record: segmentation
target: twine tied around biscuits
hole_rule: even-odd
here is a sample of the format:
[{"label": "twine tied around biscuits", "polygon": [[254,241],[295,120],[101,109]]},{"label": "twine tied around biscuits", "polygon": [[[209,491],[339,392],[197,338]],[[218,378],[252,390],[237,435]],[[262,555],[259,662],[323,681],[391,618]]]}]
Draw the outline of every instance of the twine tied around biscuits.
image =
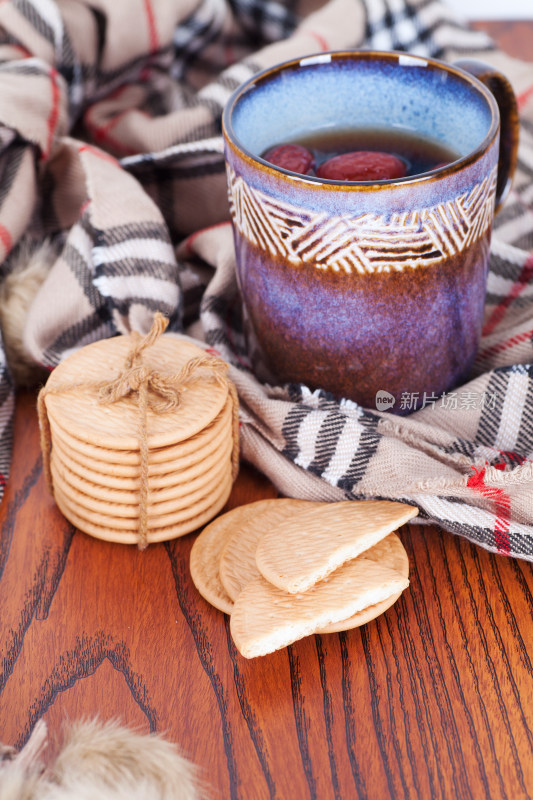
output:
[{"label": "twine tied around biscuits", "polygon": [[111,404],[132,395],[137,397],[139,412],[138,442],[140,463],[139,474],[139,511],[138,544],[140,550],[148,546],[149,461],[149,450],[147,423],[149,409],[157,415],[174,410],[180,406],[182,392],[188,383],[203,369],[208,369],[213,379],[229,392],[232,402],[232,423],[233,445],[231,464],[233,482],[237,475],[239,467],[239,435],[238,398],[236,388],[227,375],[228,365],[223,359],[206,354],[189,360],[176,374],[165,374],[151,369],[144,364],[143,357],[145,350],[154,345],[167,328],[169,320],[157,311],[150,330],[144,337],[135,331],[130,334],[132,345],[124,364],[124,368],[114,380],[102,382],[66,382],[50,388],[45,385],[40,391],[37,402],[45,479],[52,495],[54,491],[50,460],[52,445],[50,424],[46,410],[45,397],[49,394],[58,394],[82,388],[89,388],[98,390],[98,403]]}]

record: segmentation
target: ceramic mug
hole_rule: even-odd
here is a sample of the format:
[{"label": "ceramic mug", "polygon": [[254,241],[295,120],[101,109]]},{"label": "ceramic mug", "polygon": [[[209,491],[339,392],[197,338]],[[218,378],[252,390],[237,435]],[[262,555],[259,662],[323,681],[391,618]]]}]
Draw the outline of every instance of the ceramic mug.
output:
[{"label": "ceramic mug", "polygon": [[[326,53],[287,62],[256,75],[237,89],[223,111],[223,130],[238,279],[247,318],[251,346],[257,346],[271,380],[303,383],[368,407],[404,414],[467,379],[477,352],[483,316],[492,221],[509,188],[516,162],[518,118],[513,91],[504,77],[478,61],[452,65],[403,53],[363,51]],[[275,166],[263,156],[271,147],[287,141],[298,142],[324,131],[361,129],[378,130],[381,136],[398,129],[453,150],[453,161],[425,172],[389,180],[353,181],[324,179]]]}]

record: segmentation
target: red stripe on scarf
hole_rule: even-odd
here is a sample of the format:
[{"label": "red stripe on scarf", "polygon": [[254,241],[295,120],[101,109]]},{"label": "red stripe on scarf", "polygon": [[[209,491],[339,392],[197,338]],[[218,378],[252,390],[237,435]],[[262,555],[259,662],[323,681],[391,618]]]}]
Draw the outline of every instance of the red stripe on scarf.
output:
[{"label": "red stripe on scarf", "polygon": [[145,7],[148,25],[150,48],[151,53],[156,52],[159,46],[159,42],[157,30],[156,28],[155,17],[152,5],[151,0],[144,0]]},{"label": "red stripe on scarf", "polygon": [[[512,451],[507,451],[494,448],[497,449],[501,456],[507,458],[512,461],[516,461],[520,465],[525,463],[530,460],[525,457]],[[497,463],[492,466],[498,469],[505,470],[505,463]]]},{"label": "red stripe on scarf", "polygon": [[504,351],[533,337],[533,329],[523,332],[512,337],[505,341],[499,343],[487,348],[479,353],[477,360],[482,361],[485,359]]},{"label": "red stripe on scarf", "polygon": [[[100,124],[94,120],[94,115],[97,110],[97,106],[93,105],[87,110],[84,116],[84,121],[94,140],[102,146],[106,144],[123,155],[135,155],[138,151],[134,148],[130,147],[110,133],[115,126],[133,110],[132,108],[127,108],[113,116],[105,124]],[[118,99],[129,87],[125,85],[120,87],[111,93],[109,97],[112,99]],[[148,113],[135,109],[145,117],[149,118]]]},{"label": "red stripe on scarf", "polygon": [[522,269],[518,278],[514,283],[509,293],[499,304],[493,311],[483,328],[482,335],[485,336],[489,335],[499,323],[503,317],[507,308],[522,292],[529,283],[533,275],[533,257],[531,254],[523,264]]},{"label": "red stripe on scarf", "polygon": [[[107,145],[114,150],[124,155],[132,155],[137,154],[135,150],[127,146],[122,142],[114,137],[109,132],[125,114],[129,113],[129,109],[122,112],[103,125],[97,124],[92,117],[95,111],[94,106],[87,110],[84,117],[84,121],[87,128],[96,142],[101,146]],[[81,153],[83,148],[79,148]]]},{"label": "red stripe on scarf", "polygon": [[0,224],[0,242],[4,247],[6,255],[11,249],[12,245],[12,239],[11,235],[6,227]]},{"label": "red stripe on scarf", "polygon": [[52,107],[47,121],[48,135],[46,147],[46,151],[42,152],[41,158],[45,160],[49,157],[58,120],[59,114],[59,104],[60,94],[57,79],[58,73],[53,67],[50,72],[50,76],[52,92]]},{"label": "red stripe on scarf", "polygon": [[310,35],[312,35],[318,42],[322,51],[326,51],[329,50],[328,42],[326,40],[322,35],[314,31],[309,31]]},{"label": "red stripe on scarf", "polygon": [[24,57],[32,57],[33,54],[28,50],[20,44],[10,43],[9,46],[20,52]]},{"label": "red stripe on scarf", "polygon": [[510,554],[510,542],[509,537],[511,501],[509,495],[500,488],[489,487],[484,483],[485,468],[478,470],[473,466],[474,474],[467,480],[467,486],[488,499],[494,501],[495,513],[494,533],[498,551],[503,554]]},{"label": "red stripe on scarf", "polygon": [[99,125],[91,119],[89,113],[85,115],[85,121],[94,139],[102,145],[106,144],[123,155],[136,155],[138,150],[129,146],[111,134],[110,131],[124,118],[131,113],[132,109],[126,109],[115,116],[104,125]]},{"label": "red stripe on scarf", "polygon": [[531,86],[522,92],[517,96],[517,104],[520,111],[522,108],[533,94],[533,86]]},{"label": "red stripe on scarf", "polygon": [[105,152],[98,148],[87,144],[84,144],[78,147],[78,151],[80,154],[84,152],[88,152],[95,156],[111,163],[116,166],[119,166],[118,162],[112,155]]}]

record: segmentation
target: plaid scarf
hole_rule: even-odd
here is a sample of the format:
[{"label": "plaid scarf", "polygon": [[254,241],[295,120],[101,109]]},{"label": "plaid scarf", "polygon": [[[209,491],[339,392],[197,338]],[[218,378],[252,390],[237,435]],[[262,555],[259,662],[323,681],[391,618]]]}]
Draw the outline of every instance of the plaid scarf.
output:
[{"label": "plaid scarf", "polygon": [[[533,361],[533,254],[533,67],[499,53],[486,36],[463,27],[436,0],[300,0],[9,0],[0,5],[0,253],[2,277],[8,276],[22,248],[50,239],[58,253],[26,319],[24,344],[33,362],[52,368],[72,350],[97,339],[135,330],[147,332],[156,309],[170,317],[170,329],[192,336],[227,360],[240,397],[242,432],[241,457],[260,468],[285,495],[320,500],[373,497],[405,500],[420,507],[420,518],[496,552],[533,560]],[[518,171],[511,196],[495,221],[483,337],[471,381],[400,419],[299,385],[269,386],[257,380],[245,346],[227,197],[220,122],[222,110],[233,89],[258,70],[284,60],[320,51],[348,48],[396,49],[449,60],[473,52],[501,69],[512,80],[519,100],[522,129]],[[0,469],[5,478],[9,469],[14,390],[5,356],[2,362]]]}]

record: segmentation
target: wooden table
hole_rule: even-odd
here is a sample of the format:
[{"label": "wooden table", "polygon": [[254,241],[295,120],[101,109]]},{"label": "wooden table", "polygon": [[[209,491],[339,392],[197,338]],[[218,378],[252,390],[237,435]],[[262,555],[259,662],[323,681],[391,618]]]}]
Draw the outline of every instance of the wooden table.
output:
[{"label": "wooden table", "polygon": [[[58,733],[64,720],[97,715],[103,720],[114,718],[141,731],[161,731],[199,765],[216,798],[338,799],[433,798],[514,800],[533,797],[532,610],[533,566],[527,562],[498,557],[435,528],[408,525],[400,533],[409,556],[411,585],[395,606],[374,622],[351,632],[310,637],[272,655],[247,662],[237,652],[230,637],[228,618],[208,605],[197,593],[189,576],[188,559],[194,536],[140,550],[101,542],[76,531],[58,512],[43,483],[34,394],[21,394],[17,406],[13,470],[0,513],[0,740],[21,747],[39,718],[44,717],[52,734]],[[265,478],[245,466],[236,484],[227,508],[277,494]],[[519,42],[527,59],[533,51],[533,25],[503,26],[486,26],[517,54]]]}]

